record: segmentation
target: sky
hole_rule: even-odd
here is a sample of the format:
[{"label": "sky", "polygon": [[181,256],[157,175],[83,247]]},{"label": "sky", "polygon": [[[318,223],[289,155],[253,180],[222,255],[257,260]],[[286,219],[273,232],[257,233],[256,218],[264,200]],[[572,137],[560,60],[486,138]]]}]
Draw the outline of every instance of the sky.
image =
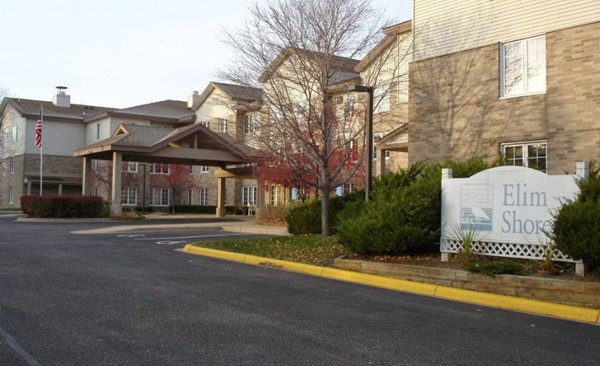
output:
[{"label": "sky", "polygon": [[[0,88],[7,88],[9,96],[27,99],[51,100],[56,91],[55,86],[67,86],[72,103],[120,108],[168,99],[185,100],[193,90],[202,91],[210,81],[217,80],[216,71],[231,59],[233,52],[222,43],[224,29],[235,31],[248,17],[248,8],[255,0],[172,0],[168,1],[148,0],[111,0],[93,1],[71,0],[20,0],[4,2],[0,14],[0,28],[3,33],[3,44],[0,56]],[[373,0],[373,6],[383,11],[386,17],[399,21],[410,20],[412,12],[412,0]]]}]

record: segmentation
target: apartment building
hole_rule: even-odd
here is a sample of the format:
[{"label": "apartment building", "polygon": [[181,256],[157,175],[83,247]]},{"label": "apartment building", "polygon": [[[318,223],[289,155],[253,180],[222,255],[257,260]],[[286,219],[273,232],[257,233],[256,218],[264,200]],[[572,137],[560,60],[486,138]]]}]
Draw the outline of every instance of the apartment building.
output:
[{"label": "apartment building", "polygon": [[40,190],[40,149],[35,146],[35,127],[43,112],[44,129],[43,144],[43,165],[42,184],[43,192],[47,194],[81,194],[81,160],[73,156],[73,150],[85,145],[86,135],[86,119],[95,117],[114,110],[113,108],[76,104],[71,104],[70,97],[61,86],[52,101],[31,100],[18,98],[4,98],[0,107],[0,207],[20,207],[20,196],[27,194],[38,194]]},{"label": "apartment building", "polygon": [[407,167],[408,163],[407,129],[408,115],[408,79],[409,63],[412,58],[412,22],[410,20],[383,28],[384,37],[361,61],[354,69],[360,73],[361,83],[374,87],[374,94],[373,137],[375,144],[373,145],[374,175],[380,175],[388,171]]},{"label": "apartment building", "polygon": [[410,63],[409,160],[413,162],[424,159],[440,160],[447,158],[462,159],[475,155],[486,155],[490,161],[500,159],[506,164],[528,166],[553,174],[572,171],[576,161],[600,158],[600,124],[596,117],[600,112],[598,85],[600,81],[600,2],[592,0],[494,1],[481,0],[439,1],[415,0],[413,25],[414,43],[414,62]]}]

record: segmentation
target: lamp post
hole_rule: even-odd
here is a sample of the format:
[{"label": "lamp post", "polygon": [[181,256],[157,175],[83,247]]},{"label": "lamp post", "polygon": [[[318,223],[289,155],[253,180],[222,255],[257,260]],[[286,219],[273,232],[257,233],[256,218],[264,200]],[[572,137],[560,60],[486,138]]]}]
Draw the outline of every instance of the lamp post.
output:
[{"label": "lamp post", "polygon": [[369,202],[372,188],[372,171],[373,149],[373,100],[374,88],[370,86],[358,85],[354,85],[349,87],[348,91],[361,92],[368,93],[368,103],[366,123],[366,172],[365,202]]}]

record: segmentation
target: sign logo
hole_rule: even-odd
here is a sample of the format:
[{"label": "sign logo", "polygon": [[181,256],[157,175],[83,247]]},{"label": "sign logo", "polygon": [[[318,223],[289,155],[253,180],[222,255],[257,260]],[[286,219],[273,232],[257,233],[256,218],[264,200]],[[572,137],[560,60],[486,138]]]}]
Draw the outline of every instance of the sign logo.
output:
[{"label": "sign logo", "polygon": [[460,228],[467,231],[482,231],[491,232],[493,227],[494,189],[494,184],[464,184],[461,186],[460,201]]}]

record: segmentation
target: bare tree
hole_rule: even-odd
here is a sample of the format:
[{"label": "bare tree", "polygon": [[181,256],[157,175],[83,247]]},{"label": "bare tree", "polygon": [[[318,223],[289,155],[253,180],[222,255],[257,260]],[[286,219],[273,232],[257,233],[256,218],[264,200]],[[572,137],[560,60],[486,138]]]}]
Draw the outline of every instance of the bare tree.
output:
[{"label": "bare tree", "polygon": [[[365,157],[364,144],[364,103],[347,97],[346,113],[338,113],[334,101],[335,94],[347,94],[348,86],[357,81],[357,74],[351,72],[358,60],[380,40],[380,30],[384,24],[381,15],[368,0],[270,0],[250,7],[251,18],[236,32],[226,32],[226,42],[233,50],[235,54],[231,67],[219,72],[222,78],[247,86],[262,86],[264,108],[269,118],[262,118],[256,129],[258,147],[266,151],[267,159],[262,163],[273,165],[275,160],[283,160],[297,178],[320,191],[322,199],[322,235],[330,235],[329,195],[336,187],[346,183],[361,167]],[[358,146],[359,154],[349,153]]]}]

